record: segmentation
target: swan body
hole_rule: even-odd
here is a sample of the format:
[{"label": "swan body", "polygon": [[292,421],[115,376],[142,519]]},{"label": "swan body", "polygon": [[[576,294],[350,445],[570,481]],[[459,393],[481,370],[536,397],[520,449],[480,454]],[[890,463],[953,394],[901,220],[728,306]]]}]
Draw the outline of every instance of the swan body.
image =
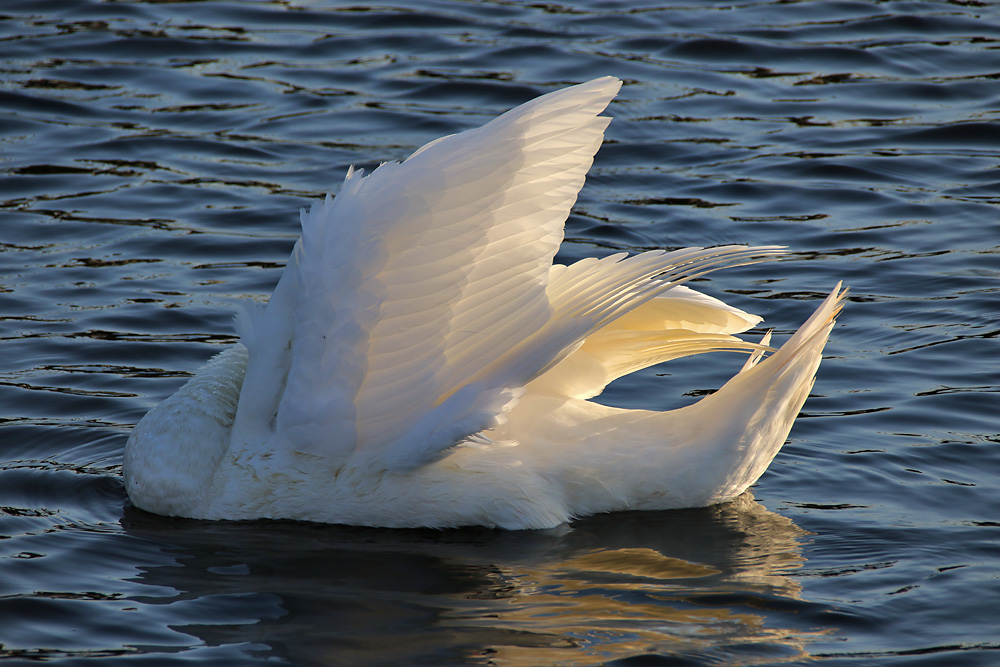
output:
[{"label": "swan body", "polygon": [[[302,212],[302,234],[267,305],[249,304],[235,319],[241,342],[213,357],[186,385],[140,420],[125,446],[124,481],[134,504],[153,513],[207,519],[281,518],[390,527],[483,525],[515,529],[554,527],[575,517],[606,511],[704,506],[736,497],[757,480],[781,447],[810,388],[843,296],[839,284],[801,328],[778,350],[735,337],[761,320],[682,284],[711,270],[772,257],[780,248],[731,246],[614,255],[564,266],[553,263],[565,222],[610,119],[599,115],[618,91],[621,81],[607,77],[541,96],[480,127],[430,142],[402,163],[385,163],[367,176],[351,169],[339,193]],[[617,377],[672,358],[717,350],[742,350],[751,355],[743,369],[718,391],[689,406],[666,412],[618,409],[590,401]]]}]

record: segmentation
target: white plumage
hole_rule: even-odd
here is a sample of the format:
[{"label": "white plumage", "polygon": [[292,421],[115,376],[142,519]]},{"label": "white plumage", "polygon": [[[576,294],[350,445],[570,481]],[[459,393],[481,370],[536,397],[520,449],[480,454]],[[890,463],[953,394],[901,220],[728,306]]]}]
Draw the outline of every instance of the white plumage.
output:
[{"label": "white plumage", "polygon": [[[764,358],[765,346],[734,337],[761,320],[680,284],[709,271],[773,256],[779,248],[734,246],[587,259],[569,266],[553,265],[565,222],[611,119],[599,116],[622,84],[606,77],[536,98],[481,127],[430,142],[402,163],[385,163],[369,175],[351,170],[336,198],[328,197],[302,213],[302,235],[267,306],[250,306],[236,317],[240,343],[216,356],[176,393],[141,419],[126,444],[124,474],[127,491],[136,506],[161,514],[211,519],[283,518],[390,527],[479,525],[540,529],[596,512],[700,506],[732,499],[757,480],[780,448],[809,390],[843,296],[838,286],[783,348]],[[717,392],[686,408],[664,412],[610,408],[590,401],[614,378],[672,358],[722,349],[750,352],[745,368]]]}]

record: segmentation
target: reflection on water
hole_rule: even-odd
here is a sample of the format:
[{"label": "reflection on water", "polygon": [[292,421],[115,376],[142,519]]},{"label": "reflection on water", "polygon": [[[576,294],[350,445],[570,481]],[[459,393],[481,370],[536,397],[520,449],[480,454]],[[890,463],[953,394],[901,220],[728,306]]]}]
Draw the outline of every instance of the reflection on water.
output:
[{"label": "reflection on water", "polygon": [[144,614],[161,615],[165,603],[185,623],[170,626],[211,646],[240,644],[259,657],[279,656],[299,664],[445,664],[481,660],[503,665],[594,664],[645,654],[740,655],[745,665],[759,658],[789,660],[804,657],[803,642],[812,632],[793,616],[816,607],[799,599],[799,585],[787,575],[801,566],[801,529],[745,495],[733,503],[702,510],[598,516],[554,531],[507,533],[493,530],[399,531],[278,522],[219,523],[166,519],[129,508],[122,523],[128,534],[156,544],[174,561],[142,568],[134,582],[159,588],[164,594],[132,597]]}]

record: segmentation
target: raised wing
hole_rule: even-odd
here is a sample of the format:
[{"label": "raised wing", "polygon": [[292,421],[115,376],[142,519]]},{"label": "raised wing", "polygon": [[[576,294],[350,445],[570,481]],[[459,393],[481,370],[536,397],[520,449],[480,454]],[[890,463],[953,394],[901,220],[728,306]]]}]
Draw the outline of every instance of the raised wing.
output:
[{"label": "raised wing", "polygon": [[267,308],[243,316],[239,327],[250,357],[233,438],[269,427],[282,447],[333,459],[355,454],[357,464],[376,469],[407,469],[432,461],[465,437],[501,424],[528,383],[558,364],[582,344],[585,338],[670,288],[717,268],[753,261],[778,249],[735,246],[613,256],[557,268],[551,264],[563,236],[563,226],[610,119],[598,116],[621,85],[609,77],[537,98],[479,128],[431,142],[402,163],[386,163],[366,177],[351,170],[338,196],[317,204],[302,215],[303,234]]},{"label": "raised wing", "polygon": [[491,426],[517,392],[505,387],[487,388],[471,379],[521,344],[525,334],[544,328],[553,316],[546,294],[549,267],[562,239],[563,226],[610,119],[598,116],[617,92],[621,81],[607,77],[540,97],[479,128],[433,141],[402,163],[386,163],[367,176],[351,171],[336,198],[317,204],[302,216],[303,235],[267,309],[246,316],[240,331],[250,350],[248,401],[243,421],[270,425],[282,441],[298,450],[328,456],[363,450],[379,451],[402,440],[431,438],[431,445]]}]

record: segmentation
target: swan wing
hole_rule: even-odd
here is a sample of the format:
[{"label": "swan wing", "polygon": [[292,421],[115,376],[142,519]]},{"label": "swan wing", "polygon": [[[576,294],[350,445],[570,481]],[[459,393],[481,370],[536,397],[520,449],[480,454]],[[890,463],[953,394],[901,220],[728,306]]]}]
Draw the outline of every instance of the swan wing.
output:
[{"label": "swan wing", "polygon": [[[275,431],[276,440],[295,451],[327,457],[366,456],[356,464],[372,469],[406,470],[431,462],[464,438],[502,423],[528,383],[566,357],[590,334],[674,286],[717,268],[753,261],[778,249],[735,246],[611,256],[555,270],[551,262],[563,238],[563,226],[610,120],[600,115],[621,84],[609,77],[542,96],[478,128],[433,141],[402,163],[385,163],[368,176],[351,171],[337,196],[316,204],[302,215],[303,234],[267,308],[243,318],[250,360],[244,387],[256,376],[255,362],[282,382],[271,381],[273,397],[258,401],[264,409],[246,418]],[[256,397],[261,383],[253,382],[249,393]],[[234,434],[241,433],[239,412]]]},{"label": "swan wing", "polygon": [[608,77],[539,97],[476,129],[445,137],[425,146],[401,163],[385,163],[368,175],[351,170],[337,196],[316,204],[302,215],[302,235],[269,306],[244,316],[241,332],[251,353],[246,381],[261,378],[247,390],[246,422],[273,429],[279,440],[299,451],[329,456],[383,449],[415,429],[445,440],[483,429],[515,396],[504,387],[490,391],[468,380],[519,345],[525,334],[545,327],[552,315],[545,291],[549,268],[563,236],[563,226],[610,119],[599,116],[621,85],[619,80]]}]

